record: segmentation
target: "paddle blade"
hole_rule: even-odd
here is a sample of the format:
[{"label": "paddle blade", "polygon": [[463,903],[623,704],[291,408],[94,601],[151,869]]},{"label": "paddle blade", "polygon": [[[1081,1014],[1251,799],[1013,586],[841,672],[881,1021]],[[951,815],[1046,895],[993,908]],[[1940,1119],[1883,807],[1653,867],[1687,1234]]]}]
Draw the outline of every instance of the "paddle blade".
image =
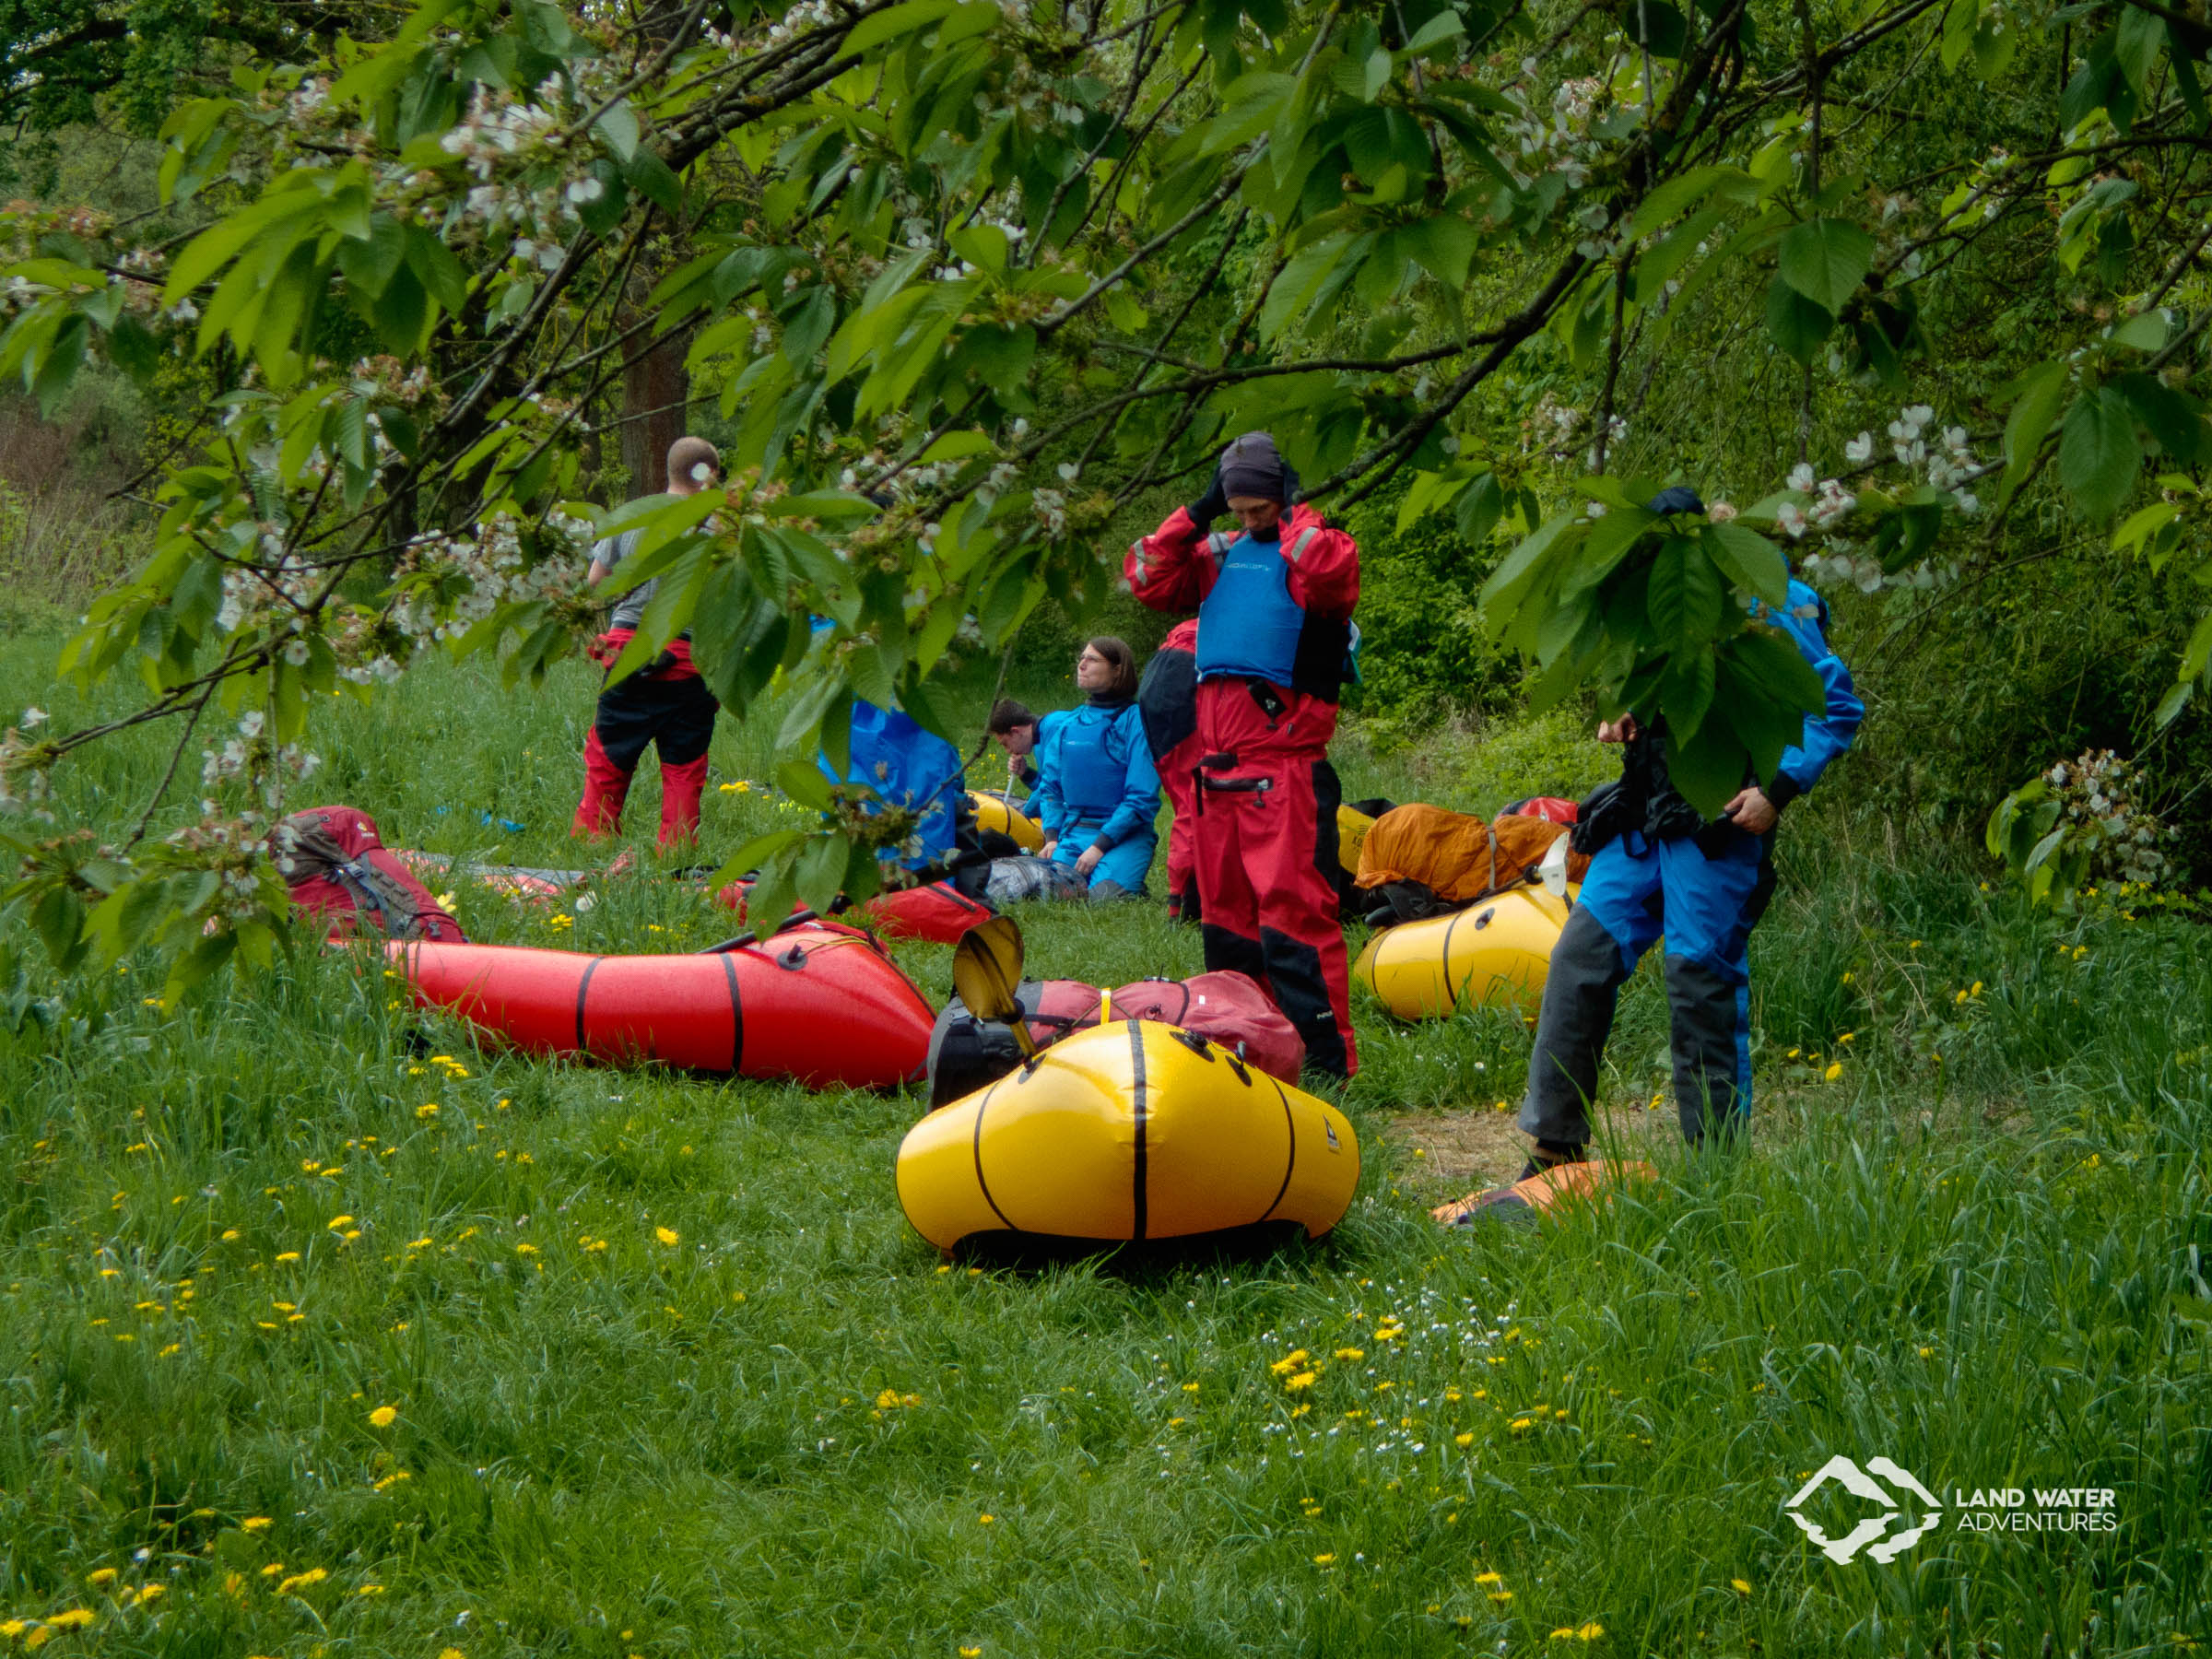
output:
[{"label": "paddle blade", "polygon": [[1026,1037],[1017,994],[1022,979],[1024,947],[1018,925],[1011,916],[998,915],[968,930],[954,947],[953,976],[956,992],[971,1011],[983,1018],[1015,1024],[1018,1036]]}]

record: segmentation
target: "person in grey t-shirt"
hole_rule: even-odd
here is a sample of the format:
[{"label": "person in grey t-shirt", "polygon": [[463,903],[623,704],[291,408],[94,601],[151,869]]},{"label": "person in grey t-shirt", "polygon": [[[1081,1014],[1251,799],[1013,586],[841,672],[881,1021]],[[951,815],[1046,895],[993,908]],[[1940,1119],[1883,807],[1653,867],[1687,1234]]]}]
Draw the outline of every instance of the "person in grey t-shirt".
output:
[{"label": "person in grey t-shirt", "polygon": [[[603,687],[585,745],[585,789],[572,825],[572,834],[596,838],[618,832],[621,812],[636,768],[648,745],[658,748],[664,791],[658,843],[665,849],[696,836],[717,703],[691,662],[688,629],[650,664],[616,685]],[[703,438],[684,437],[672,445],[667,457],[667,491],[686,497],[720,481],[720,456]],[[594,642],[593,656],[610,666],[633,636],[658,583],[652,578],[618,598],[606,632]],[[594,548],[588,576],[600,583],[637,546],[642,532],[632,530],[603,540]]]}]

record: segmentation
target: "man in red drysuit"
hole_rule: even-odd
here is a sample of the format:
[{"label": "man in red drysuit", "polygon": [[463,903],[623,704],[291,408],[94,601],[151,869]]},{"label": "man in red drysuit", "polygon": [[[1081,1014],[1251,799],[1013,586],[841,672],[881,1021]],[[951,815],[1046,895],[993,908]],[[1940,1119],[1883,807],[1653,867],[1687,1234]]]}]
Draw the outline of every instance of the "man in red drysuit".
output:
[{"label": "man in red drysuit", "polygon": [[[1337,912],[1337,782],[1327,758],[1359,587],[1358,545],[1310,506],[1291,506],[1296,482],[1267,433],[1248,433],[1225,451],[1206,495],[1129,549],[1124,571],[1135,596],[1153,609],[1198,611],[1194,854],[1206,967],[1242,971],[1265,983],[1306,1041],[1310,1066],[1346,1078],[1358,1069],[1349,1016],[1347,959]],[[1208,534],[1212,522],[1233,512],[1238,534]]]},{"label": "man in red drysuit", "polygon": [[[572,824],[572,834],[595,838],[615,833],[636,767],[648,746],[658,747],[663,789],[659,844],[664,850],[695,838],[718,703],[692,664],[690,633],[686,629],[653,661],[616,684],[603,688],[585,745],[585,790]],[[712,445],[701,438],[686,436],[670,447],[666,461],[666,488],[670,495],[689,496],[719,480],[721,458]],[[630,641],[658,584],[656,576],[633,588],[618,601],[607,630],[594,642],[590,655],[610,667]],[[633,551],[642,533],[635,529],[602,541],[594,548],[588,579],[598,584]]]}]

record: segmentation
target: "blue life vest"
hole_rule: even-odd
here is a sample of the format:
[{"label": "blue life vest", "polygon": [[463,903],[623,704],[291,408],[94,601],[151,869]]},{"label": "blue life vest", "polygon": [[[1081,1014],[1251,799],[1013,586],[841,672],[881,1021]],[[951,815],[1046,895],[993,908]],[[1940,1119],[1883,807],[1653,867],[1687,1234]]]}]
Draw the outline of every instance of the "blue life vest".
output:
[{"label": "blue life vest", "polygon": [[1061,795],[1065,806],[1082,820],[1101,820],[1120,805],[1128,786],[1126,756],[1117,758],[1108,747],[1108,738],[1130,705],[1109,708],[1089,703],[1064,713],[1059,742]]},{"label": "blue life vest", "polygon": [[[1199,608],[1200,628],[1195,657],[1198,680],[1228,676],[1253,677],[1285,687],[1292,684],[1307,613],[1288,594],[1289,563],[1278,539],[1258,540],[1247,534],[1232,539],[1218,533],[1210,538],[1219,565],[1218,577]],[[1311,525],[1300,535],[1300,543],[1314,533]]]}]

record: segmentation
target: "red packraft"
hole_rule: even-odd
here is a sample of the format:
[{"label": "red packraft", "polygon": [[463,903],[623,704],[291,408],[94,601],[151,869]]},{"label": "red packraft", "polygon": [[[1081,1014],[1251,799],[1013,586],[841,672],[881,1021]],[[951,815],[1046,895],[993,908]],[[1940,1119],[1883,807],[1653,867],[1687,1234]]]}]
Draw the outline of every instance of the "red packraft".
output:
[{"label": "red packraft", "polygon": [[[953,944],[969,930],[998,913],[991,905],[960,893],[948,882],[941,881],[881,892],[853,911],[839,911],[888,938]],[[724,887],[715,895],[717,901],[746,920],[752,878],[747,877]]]},{"label": "red packraft", "polygon": [[362,935],[466,944],[465,934],[399,856],[383,847],[373,818],[348,806],[309,808],[284,818],[271,836],[271,858],[288,886],[295,912],[324,919],[330,939]]}]

